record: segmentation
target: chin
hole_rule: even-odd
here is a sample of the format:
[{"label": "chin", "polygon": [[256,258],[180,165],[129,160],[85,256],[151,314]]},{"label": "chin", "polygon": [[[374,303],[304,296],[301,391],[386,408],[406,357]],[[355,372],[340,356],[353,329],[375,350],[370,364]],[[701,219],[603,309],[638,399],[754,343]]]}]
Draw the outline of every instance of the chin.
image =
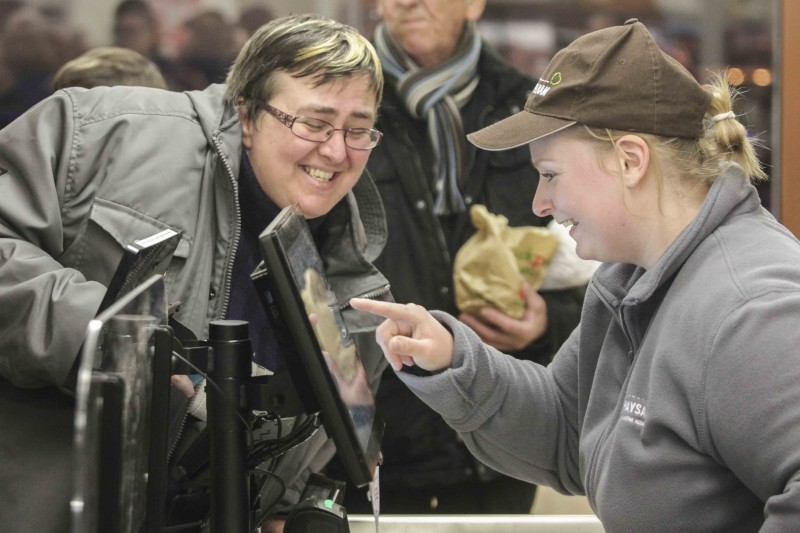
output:
[{"label": "chin", "polygon": [[601,261],[603,260],[598,256],[603,254],[592,253],[592,250],[585,246],[583,247],[576,243],[575,253],[580,259],[585,260],[589,260]]},{"label": "chin", "polygon": [[334,207],[335,203],[323,205],[316,204],[310,205],[306,205],[300,202],[300,208],[302,212],[306,219],[312,219],[320,217],[325,215],[329,213]]}]

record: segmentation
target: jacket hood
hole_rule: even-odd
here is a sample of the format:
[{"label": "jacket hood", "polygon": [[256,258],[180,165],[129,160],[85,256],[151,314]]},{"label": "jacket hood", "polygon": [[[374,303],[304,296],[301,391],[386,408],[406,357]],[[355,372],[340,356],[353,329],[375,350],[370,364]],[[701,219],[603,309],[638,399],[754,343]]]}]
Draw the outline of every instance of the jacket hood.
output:
[{"label": "jacket hood", "polygon": [[191,101],[196,112],[202,128],[206,135],[210,141],[218,129],[224,130],[229,128],[234,124],[238,124],[238,113],[236,107],[224,101],[224,94],[226,86],[223,84],[214,84],[201,91],[187,91],[185,93]]}]

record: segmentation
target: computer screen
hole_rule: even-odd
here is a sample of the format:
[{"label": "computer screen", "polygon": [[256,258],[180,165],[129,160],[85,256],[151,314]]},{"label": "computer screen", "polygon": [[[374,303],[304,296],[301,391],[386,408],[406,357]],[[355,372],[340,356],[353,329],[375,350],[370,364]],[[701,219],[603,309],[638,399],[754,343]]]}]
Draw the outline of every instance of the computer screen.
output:
[{"label": "computer screen", "polygon": [[267,274],[266,294],[261,295],[278,336],[278,342],[298,391],[313,394],[320,409],[322,421],[328,435],[333,438],[339,455],[352,482],[360,487],[372,481],[379,458],[383,424],[376,415],[375,400],[363,365],[326,278],[323,264],[306,221],[296,206],[289,206],[266,228],[259,238]]}]

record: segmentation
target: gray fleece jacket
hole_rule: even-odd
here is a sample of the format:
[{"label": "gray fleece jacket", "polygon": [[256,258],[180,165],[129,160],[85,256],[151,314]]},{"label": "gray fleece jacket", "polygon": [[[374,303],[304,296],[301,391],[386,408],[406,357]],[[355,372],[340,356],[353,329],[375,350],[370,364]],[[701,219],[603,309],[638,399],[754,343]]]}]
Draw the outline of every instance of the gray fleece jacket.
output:
[{"label": "gray fleece jacket", "polygon": [[739,167],[732,165],[716,180],[697,216],[649,271],[626,264],[605,264],[597,271],[586,294],[581,322],[547,368],[508,357],[482,344],[472,332],[448,315],[435,313],[455,334],[455,355],[452,368],[427,378],[400,372],[407,385],[461,433],[474,455],[500,471],[571,494],[585,494],[608,532],[743,531],[782,532],[800,531],[800,242],[761,207],[757,193]]}]

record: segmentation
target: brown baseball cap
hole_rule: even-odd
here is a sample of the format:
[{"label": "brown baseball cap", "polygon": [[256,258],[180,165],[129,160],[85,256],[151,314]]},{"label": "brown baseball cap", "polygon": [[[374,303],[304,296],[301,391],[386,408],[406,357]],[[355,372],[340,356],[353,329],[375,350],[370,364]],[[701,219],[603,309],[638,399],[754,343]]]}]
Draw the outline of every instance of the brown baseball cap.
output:
[{"label": "brown baseball cap", "polygon": [[649,133],[668,137],[699,138],[703,132],[703,119],[710,103],[710,95],[681,64],[661,50],[643,24],[632,18],[623,25],[603,29],[581,36],[554,56],[526,102],[524,110],[467,136],[470,141],[480,148],[493,151],[515,148],[579,123],[587,126],[642,133]]}]

